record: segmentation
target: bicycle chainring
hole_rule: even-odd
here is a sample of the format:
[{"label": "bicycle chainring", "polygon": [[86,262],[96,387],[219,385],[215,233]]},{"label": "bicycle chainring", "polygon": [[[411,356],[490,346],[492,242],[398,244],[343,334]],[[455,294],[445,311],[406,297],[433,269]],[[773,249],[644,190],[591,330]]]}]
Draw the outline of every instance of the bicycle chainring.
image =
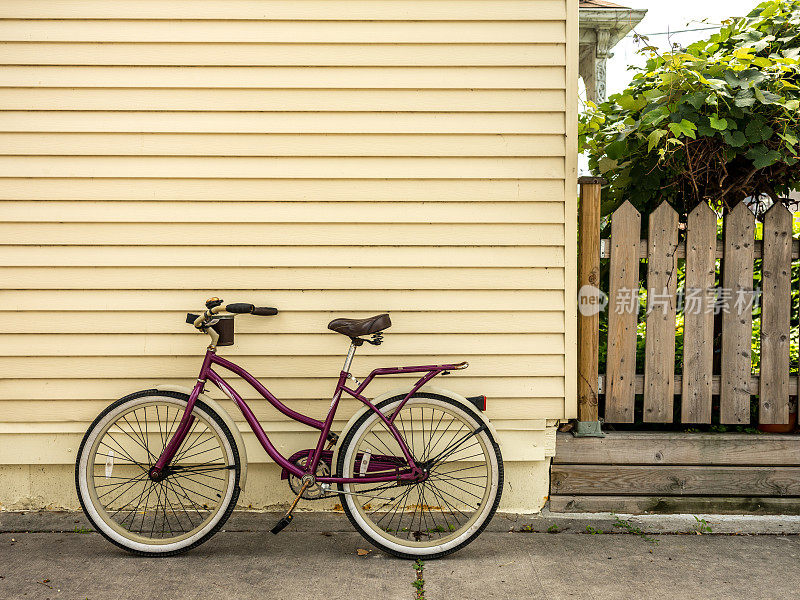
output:
[{"label": "bicycle chainring", "polygon": [[[326,497],[326,493],[320,483],[316,482],[306,488],[300,498],[308,500],[317,500]],[[329,477],[331,473],[330,465],[321,458],[316,468],[315,477]],[[295,494],[299,493],[302,486],[302,479],[289,472],[288,477],[288,482],[290,487]],[[305,470],[308,459],[308,457],[303,457],[292,463],[301,469]]]}]

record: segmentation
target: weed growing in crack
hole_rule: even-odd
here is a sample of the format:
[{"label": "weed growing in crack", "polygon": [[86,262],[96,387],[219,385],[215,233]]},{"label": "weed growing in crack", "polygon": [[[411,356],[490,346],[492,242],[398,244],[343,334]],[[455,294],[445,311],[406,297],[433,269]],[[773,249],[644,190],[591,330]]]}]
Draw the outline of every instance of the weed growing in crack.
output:
[{"label": "weed growing in crack", "polygon": [[623,529],[629,533],[640,537],[649,543],[658,545],[658,540],[647,536],[643,530],[628,520],[621,519],[617,514],[611,513],[615,519],[614,526],[615,527]]},{"label": "weed growing in crack", "polygon": [[415,589],[415,600],[425,600],[424,580],[423,576],[424,570],[424,563],[421,559],[417,559],[414,563],[414,568],[416,572],[416,577],[412,584]]},{"label": "weed growing in crack", "polygon": [[696,521],[695,528],[695,532],[700,535],[707,533],[712,533],[712,528],[705,519],[700,518],[694,515]]}]

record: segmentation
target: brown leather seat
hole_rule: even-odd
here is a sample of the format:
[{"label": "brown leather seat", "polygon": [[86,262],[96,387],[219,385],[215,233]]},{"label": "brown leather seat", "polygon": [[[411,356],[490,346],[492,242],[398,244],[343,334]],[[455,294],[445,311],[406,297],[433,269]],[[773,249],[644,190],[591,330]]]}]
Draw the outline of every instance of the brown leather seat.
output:
[{"label": "brown leather seat", "polygon": [[328,325],[328,329],[352,338],[376,333],[388,329],[391,325],[391,321],[388,313],[379,315],[364,319],[349,319],[341,318],[332,320]]}]

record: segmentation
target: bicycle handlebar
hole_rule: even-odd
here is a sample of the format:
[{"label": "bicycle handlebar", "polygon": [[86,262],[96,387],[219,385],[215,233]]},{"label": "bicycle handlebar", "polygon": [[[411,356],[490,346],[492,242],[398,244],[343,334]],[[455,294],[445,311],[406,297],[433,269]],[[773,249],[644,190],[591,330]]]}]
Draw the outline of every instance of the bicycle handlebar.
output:
[{"label": "bicycle handlebar", "polygon": [[207,325],[213,316],[221,312],[226,311],[235,314],[251,314],[257,316],[273,316],[278,314],[278,309],[271,307],[257,307],[249,303],[233,303],[223,306],[222,301],[217,298],[213,298],[206,301],[207,310],[201,314],[187,313],[187,317],[186,322],[193,325],[199,329]]}]

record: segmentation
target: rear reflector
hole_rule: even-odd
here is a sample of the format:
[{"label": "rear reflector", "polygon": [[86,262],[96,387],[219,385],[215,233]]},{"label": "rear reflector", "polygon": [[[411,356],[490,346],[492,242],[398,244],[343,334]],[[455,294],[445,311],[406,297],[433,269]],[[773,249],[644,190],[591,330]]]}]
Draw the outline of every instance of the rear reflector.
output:
[{"label": "rear reflector", "polygon": [[487,399],[485,395],[478,395],[480,396],[467,397],[466,399],[480,411],[482,412],[486,410],[486,403]]}]

